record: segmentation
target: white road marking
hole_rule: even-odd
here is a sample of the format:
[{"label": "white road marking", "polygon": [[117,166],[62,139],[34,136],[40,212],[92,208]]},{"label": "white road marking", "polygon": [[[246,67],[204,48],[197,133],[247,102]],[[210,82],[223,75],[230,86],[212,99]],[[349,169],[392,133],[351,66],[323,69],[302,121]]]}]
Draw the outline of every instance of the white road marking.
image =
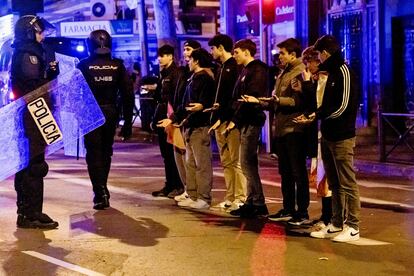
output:
[{"label": "white road marking", "polygon": [[265,203],[283,203],[283,199],[281,198],[277,198],[265,197]]},{"label": "white road marking", "polygon": [[[268,203],[283,203],[283,199],[278,197],[265,197],[265,202]],[[311,200],[310,203],[314,204],[318,203],[318,201]]]},{"label": "white road marking", "polygon": [[[384,205],[393,206],[398,206],[404,208],[410,209],[414,209],[414,206],[412,205],[407,204],[398,202],[382,200],[372,198],[364,197],[360,197],[360,201],[363,202],[367,203]],[[261,182],[266,185],[277,187],[281,187],[281,184],[277,182],[262,179]],[[224,174],[219,172],[212,173],[216,176],[220,176],[224,177]],[[311,188],[310,191],[311,192],[316,194],[317,193],[316,189]]]},{"label": "white road marking", "polygon": [[[153,197],[151,195],[130,190],[131,189],[117,187],[109,185],[111,190],[111,191],[119,193],[124,195],[131,196],[142,199],[147,200],[164,200],[167,198],[157,197]],[[70,177],[71,175],[59,173],[51,171],[46,178],[58,178],[70,183],[79,184],[85,186],[91,186],[89,178]],[[409,209],[414,209],[413,205],[393,201],[389,201],[371,198],[365,197],[360,197],[361,202],[372,204],[377,204],[391,206],[396,206]],[[262,184],[277,187],[281,187],[281,184],[277,182],[262,179]],[[224,177],[224,174],[220,172],[214,171],[213,175],[217,177]],[[152,178],[150,177],[129,177],[134,179],[141,178]],[[311,193],[316,193],[316,189],[310,189]],[[157,169],[157,167],[154,168],[149,167],[149,169]],[[158,167],[160,169],[162,167]]]},{"label": "white road marking", "polygon": [[393,243],[385,242],[371,239],[363,238],[358,239],[360,240],[348,242],[347,243],[360,246],[366,246],[383,245],[389,245]]},{"label": "white road marking", "polygon": [[387,188],[400,190],[409,191],[414,191],[414,187],[410,187],[410,186],[396,184],[384,183],[379,183],[363,180],[357,180],[358,184],[358,185],[370,188]]},{"label": "white road marking", "polygon": [[70,270],[78,272],[85,275],[92,276],[105,276],[105,275],[85,268],[66,262],[46,255],[33,251],[21,251],[26,254],[56,265],[63,267]]},{"label": "white road marking", "polygon": [[[147,169],[164,170],[164,167],[158,167],[148,166],[148,164],[130,163],[112,163],[110,168],[115,168],[136,169]],[[87,170],[87,165],[85,164],[75,164],[71,163],[73,164],[57,164],[51,165],[49,166],[51,170],[61,170],[72,169],[70,170],[77,169],[82,169]]]},{"label": "white road marking", "polygon": [[226,189],[212,189],[213,192],[217,192],[228,191]]},{"label": "white road marking", "polygon": [[392,201],[388,201],[376,199],[364,197],[360,197],[360,201],[363,202],[373,204],[385,205],[392,206],[397,206],[402,208],[413,209],[414,207],[413,205]]},{"label": "white road marking", "polygon": [[[128,178],[135,179],[165,179],[165,177],[163,176],[133,176],[135,177],[130,177]],[[114,178],[118,178],[116,177],[111,177]]]},{"label": "white road marking", "polygon": [[[169,198],[159,197],[153,197],[152,195],[138,192],[130,189],[113,186],[109,184],[108,187],[110,191],[116,193],[128,196],[145,200],[170,200]],[[47,175],[54,178],[58,178],[66,182],[83,186],[88,187],[92,187],[89,178],[70,177],[70,175],[55,172],[51,172]]]}]

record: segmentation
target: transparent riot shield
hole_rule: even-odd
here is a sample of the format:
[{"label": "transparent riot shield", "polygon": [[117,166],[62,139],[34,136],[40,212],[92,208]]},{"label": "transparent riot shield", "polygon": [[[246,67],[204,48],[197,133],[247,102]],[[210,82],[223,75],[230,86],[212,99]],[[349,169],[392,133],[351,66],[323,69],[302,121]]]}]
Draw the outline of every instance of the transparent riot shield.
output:
[{"label": "transparent riot shield", "polygon": [[60,74],[65,74],[75,69],[76,69],[78,62],[79,64],[79,59],[75,57],[64,55],[59,53],[55,53],[56,60],[59,62],[59,68]]},{"label": "transparent riot shield", "polygon": [[[65,141],[64,139],[64,154],[67,156],[84,157],[86,156],[86,149],[84,143],[84,139],[76,139],[78,140],[70,141]],[[75,57],[64,55],[59,53],[55,53],[56,60],[59,62],[59,66],[60,74],[65,74],[75,69],[76,69],[77,64],[79,63],[79,59]]]},{"label": "transparent riot shield", "polygon": [[0,108],[0,128],[2,132],[0,139],[0,181],[14,174],[27,166],[30,159],[42,153],[49,155],[60,149],[65,144],[69,144],[81,138],[89,132],[104,124],[105,119],[85,79],[79,70],[75,69],[60,75],[54,80],[48,83],[10,104]]}]

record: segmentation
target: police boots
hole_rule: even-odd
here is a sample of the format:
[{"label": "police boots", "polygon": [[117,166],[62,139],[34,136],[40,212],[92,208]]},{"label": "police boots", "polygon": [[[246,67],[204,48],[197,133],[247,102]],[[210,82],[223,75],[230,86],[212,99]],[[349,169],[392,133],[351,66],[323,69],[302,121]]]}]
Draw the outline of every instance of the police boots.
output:
[{"label": "police boots", "polygon": [[94,204],[93,208],[97,210],[102,210],[106,209],[110,207],[109,200],[109,199],[108,195],[105,194],[97,198],[95,195]]},{"label": "police boots", "polygon": [[96,167],[88,166],[88,171],[92,184],[94,195],[93,201],[94,203],[93,208],[97,210],[103,210],[110,207],[109,202],[110,195],[106,184],[108,175],[107,168],[103,167]]},{"label": "police boots", "polygon": [[43,213],[36,213],[32,216],[27,216],[20,214],[18,214],[16,226],[17,225],[18,228],[23,228],[42,229],[53,229],[57,228],[59,224],[55,221],[53,220],[47,215]]}]

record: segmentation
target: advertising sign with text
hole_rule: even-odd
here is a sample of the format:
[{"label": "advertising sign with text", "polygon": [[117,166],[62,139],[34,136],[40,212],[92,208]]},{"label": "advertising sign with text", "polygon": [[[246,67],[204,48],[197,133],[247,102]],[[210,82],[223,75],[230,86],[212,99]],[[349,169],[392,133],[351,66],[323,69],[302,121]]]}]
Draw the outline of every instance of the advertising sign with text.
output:
[{"label": "advertising sign with text", "polygon": [[295,1],[293,0],[280,0],[276,1],[276,18],[275,23],[279,23],[287,21],[294,21],[295,17]]}]

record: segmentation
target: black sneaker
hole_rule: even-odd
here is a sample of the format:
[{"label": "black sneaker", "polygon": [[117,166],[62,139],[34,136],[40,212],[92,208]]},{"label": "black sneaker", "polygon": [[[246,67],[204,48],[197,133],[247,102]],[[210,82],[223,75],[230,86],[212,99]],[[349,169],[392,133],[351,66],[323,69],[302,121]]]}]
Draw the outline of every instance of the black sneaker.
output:
[{"label": "black sneaker", "polygon": [[239,209],[231,211],[230,214],[234,216],[238,216],[244,218],[254,218],[258,217],[267,216],[268,214],[268,210],[266,205],[262,205],[258,206],[249,204],[243,204]]},{"label": "black sneaker", "polygon": [[174,198],[176,196],[181,195],[184,191],[184,189],[176,189],[172,190],[172,191],[168,193],[167,197],[170,198]]},{"label": "black sneaker", "polygon": [[152,192],[152,196],[157,197],[168,197],[169,191],[167,191],[164,187],[163,189],[156,191]]},{"label": "black sneaker", "polygon": [[245,204],[241,206],[238,209],[230,211],[230,215],[241,217],[240,216],[243,209],[248,208],[246,207],[251,205]]},{"label": "black sneaker", "polygon": [[58,222],[54,221],[47,215],[43,213],[39,213],[32,217],[28,217],[20,214],[18,215],[16,224],[18,228],[23,228],[42,229],[54,229],[58,227]]},{"label": "black sneaker", "polygon": [[283,209],[280,209],[276,214],[270,215],[268,217],[269,220],[274,221],[288,221],[292,219],[293,215],[289,212]]}]

